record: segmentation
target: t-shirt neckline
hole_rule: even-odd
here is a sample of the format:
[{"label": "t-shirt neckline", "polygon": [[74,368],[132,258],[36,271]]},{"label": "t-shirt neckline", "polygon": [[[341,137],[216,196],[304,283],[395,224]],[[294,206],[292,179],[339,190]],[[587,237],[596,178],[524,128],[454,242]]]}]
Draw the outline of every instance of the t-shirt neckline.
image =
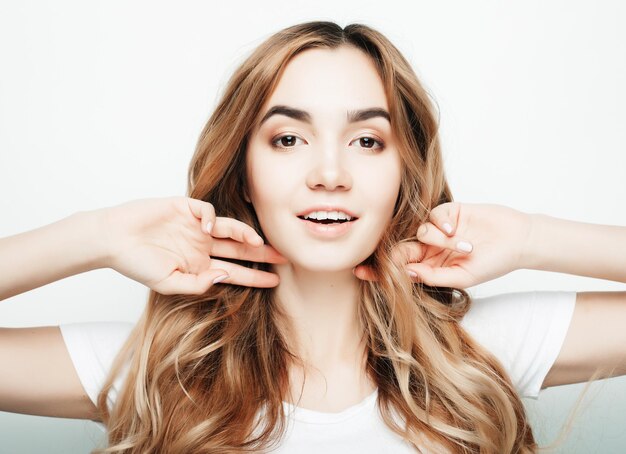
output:
[{"label": "t-shirt neckline", "polygon": [[350,418],[357,414],[366,408],[371,406],[376,400],[378,393],[378,388],[360,402],[349,407],[339,412],[324,412],[298,407],[291,403],[283,401],[283,406],[287,415],[291,418],[302,422],[324,424],[336,423]]}]

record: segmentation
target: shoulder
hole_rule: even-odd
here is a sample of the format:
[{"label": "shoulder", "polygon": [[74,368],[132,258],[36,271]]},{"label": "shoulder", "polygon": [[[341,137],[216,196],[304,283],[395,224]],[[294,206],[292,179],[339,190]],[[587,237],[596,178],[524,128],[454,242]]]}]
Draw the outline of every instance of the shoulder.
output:
[{"label": "shoulder", "polygon": [[[472,302],[468,311],[460,323],[469,331],[475,331],[471,334],[480,335],[483,330],[476,329],[483,328],[485,324],[489,324],[491,329],[498,328],[498,324],[494,327],[493,322],[501,322],[506,324],[503,328],[510,329],[510,319],[519,322],[546,322],[546,317],[557,316],[564,316],[573,311],[576,295],[576,291],[518,291],[477,298],[472,298]],[[514,326],[520,326],[520,323],[515,323]]]},{"label": "shoulder", "polygon": [[472,299],[470,308],[462,320],[461,325],[473,338],[489,351],[495,355],[505,368],[519,391],[523,396],[536,398],[544,377],[556,359],[562,345],[573,314],[576,298],[576,291],[519,291]]},{"label": "shoulder", "polygon": [[[97,396],[119,351],[130,334],[135,325],[129,322],[115,321],[91,321],[85,322],[60,324],[59,327],[73,365],[85,390],[94,404],[97,404]],[[121,383],[122,376],[114,383],[113,395],[115,395]]]},{"label": "shoulder", "polygon": [[119,321],[88,321],[84,322],[66,323],[58,325],[63,333],[81,334],[94,339],[105,337],[110,339],[111,336],[118,337],[122,337],[127,336],[135,325],[131,322]]},{"label": "shoulder", "polygon": [[68,350],[89,350],[91,355],[95,354],[98,357],[105,357],[114,356],[128,337],[135,324],[129,322],[115,321],[92,321],[90,322],[68,323],[59,325],[59,327]]}]

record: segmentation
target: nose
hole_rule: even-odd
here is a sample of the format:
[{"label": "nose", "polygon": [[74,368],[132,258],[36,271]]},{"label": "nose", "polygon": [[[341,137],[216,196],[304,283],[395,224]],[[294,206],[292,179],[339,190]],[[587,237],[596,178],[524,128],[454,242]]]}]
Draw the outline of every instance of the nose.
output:
[{"label": "nose", "polygon": [[313,163],[306,179],[307,186],[313,190],[317,190],[324,189],[329,191],[342,190],[349,190],[352,186],[352,177],[346,165],[342,150],[335,150],[330,147],[325,150],[320,150],[319,153],[314,153]]}]

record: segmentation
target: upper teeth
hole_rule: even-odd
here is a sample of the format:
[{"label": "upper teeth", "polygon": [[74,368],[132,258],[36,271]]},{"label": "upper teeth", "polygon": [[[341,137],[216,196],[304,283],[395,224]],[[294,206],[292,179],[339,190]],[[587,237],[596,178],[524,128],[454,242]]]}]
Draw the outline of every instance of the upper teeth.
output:
[{"label": "upper teeth", "polygon": [[306,219],[311,219],[322,220],[327,219],[338,220],[338,219],[351,221],[352,217],[343,212],[337,211],[316,211],[308,214],[303,217]]}]

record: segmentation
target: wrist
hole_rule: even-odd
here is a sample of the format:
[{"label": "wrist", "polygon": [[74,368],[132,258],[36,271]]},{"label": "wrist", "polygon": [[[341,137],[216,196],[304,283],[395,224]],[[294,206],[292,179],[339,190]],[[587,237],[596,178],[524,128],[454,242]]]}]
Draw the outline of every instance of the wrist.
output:
[{"label": "wrist", "polygon": [[523,258],[524,268],[537,270],[557,272],[582,276],[626,282],[626,231],[624,226],[594,224],[558,218],[543,214],[532,214],[532,226],[524,249]]},{"label": "wrist", "polygon": [[64,278],[99,268],[108,267],[108,252],[99,230],[101,213],[94,211],[78,211],[62,219],[40,227],[8,237],[0,239],[0,300],[13,296]]},{"label": "wrist", "polygon": [[542,260],[540,252],[545,251],[545,247],[540,246],[543,237],[542,233],[544,229],[544,224],[546,221],[546,215],[537,213],[528,213],[529,225],[527,235],[522,248],[521,261],[520,269],[538,269]]},{"label": "wrist", "polygon": [[89,269],[110,268],[113,260],[113,253],[110,244],[107,226],[107,208],[76,212],[74,215],[86,236],[84,239],[87,253],[86,259],[86,264]]}]

